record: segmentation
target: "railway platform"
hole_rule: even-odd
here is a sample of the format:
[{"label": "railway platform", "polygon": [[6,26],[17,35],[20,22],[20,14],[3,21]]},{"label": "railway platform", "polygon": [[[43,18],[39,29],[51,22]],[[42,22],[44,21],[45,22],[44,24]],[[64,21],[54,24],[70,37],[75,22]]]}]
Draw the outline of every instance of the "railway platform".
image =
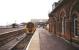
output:
[{"label": "railway platform", "polygon": [[32,37],[26,49],[27,50],[78,50],[70,44],[65,41],[62,39],[56,36],[51,34],[46,30],[42,28],[37,28],[36,32],[35,33]]}]

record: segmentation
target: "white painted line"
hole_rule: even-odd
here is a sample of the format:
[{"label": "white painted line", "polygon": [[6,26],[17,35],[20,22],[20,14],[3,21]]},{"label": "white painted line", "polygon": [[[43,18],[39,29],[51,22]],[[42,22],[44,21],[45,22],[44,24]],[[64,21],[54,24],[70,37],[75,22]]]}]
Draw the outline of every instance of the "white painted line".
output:
[{"label": "white painted line", "polygon": [[39,33],[37,29],[36,31],[32,37],[26,49],[27,50],[40,50],[40,46],[39,39]]},{"label": "white painted line", "polygon": [[27,50],[28,50],[30,46],[34,35],[33,35],[26,49]]}]

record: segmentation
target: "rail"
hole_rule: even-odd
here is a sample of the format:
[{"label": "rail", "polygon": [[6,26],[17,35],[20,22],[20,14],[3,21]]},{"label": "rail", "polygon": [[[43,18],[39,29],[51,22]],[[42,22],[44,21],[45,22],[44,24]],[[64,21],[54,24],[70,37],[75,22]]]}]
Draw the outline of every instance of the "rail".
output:
[{"label": "rail", "polygon": [[[24,28],[19,28],[21,29],[17,28],[19,29],[14,29],[14,30],[2,33],[0,33],[0,47],[1,49],[6,46],[8,45],[5,44],[9,44],[9,42],[13,41],[11,40],[16,40],[14,39],[21,41],[18,39],[22,36],[26,37],[24,35]],[[22,39],[23,39],[23,38],[22,37]],[[12,47],[12,46],[11,45],[11,47]],[[9,47],[7,47],[7,48],[8,48]]]},{"label": "rail", "polygon": [[11,30],[13,31],[8,31],[1,33],[0,34],[0,35],[8,33],[17,31],[26,29],[24,28],[19,28],[15,29]]}]

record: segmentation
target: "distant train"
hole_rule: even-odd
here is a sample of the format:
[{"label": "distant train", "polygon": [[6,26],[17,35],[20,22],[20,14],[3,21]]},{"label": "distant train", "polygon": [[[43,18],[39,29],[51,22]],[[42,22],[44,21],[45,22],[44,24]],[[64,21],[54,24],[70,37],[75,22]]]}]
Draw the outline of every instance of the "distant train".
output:
[{"label": "distant train", "polygon": [[25,27],[26,33],[29,34],[33,34],[35,32],[36,28],[34,23],[30,22],[28,22]]}]

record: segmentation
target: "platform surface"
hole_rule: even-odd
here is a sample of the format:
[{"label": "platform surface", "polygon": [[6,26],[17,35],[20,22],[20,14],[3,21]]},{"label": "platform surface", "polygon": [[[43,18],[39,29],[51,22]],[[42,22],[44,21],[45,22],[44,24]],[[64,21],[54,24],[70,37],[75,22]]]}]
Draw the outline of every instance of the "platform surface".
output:
[{"label": "platform surface", "polygon": [[42,28],[37,28],[36,32],[35,33],[32,38],[28,48],[30,48],[25,50],[76,50],[75,47],[72,46],[66,42],[62,39],[58,37],[54,36],[56,35],[51,34],[46,30]]}]

